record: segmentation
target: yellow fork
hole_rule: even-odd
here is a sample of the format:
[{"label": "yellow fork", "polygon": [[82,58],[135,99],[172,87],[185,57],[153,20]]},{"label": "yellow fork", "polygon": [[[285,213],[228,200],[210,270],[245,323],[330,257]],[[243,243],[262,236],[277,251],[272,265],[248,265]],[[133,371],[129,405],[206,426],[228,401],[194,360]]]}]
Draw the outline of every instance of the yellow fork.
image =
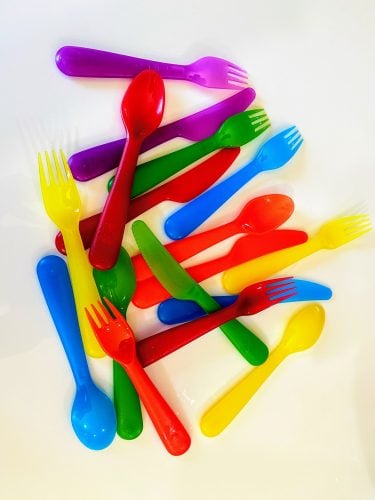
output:
[{"label": "yellow fork", "polygon": [[84,309],[100,299],[94,280],[91,266],[84,248],[79,231],[79,221],[81,209],[81,202],[78,190],[69,168],[64,154],[60,152],[63,168],[61,168],[57,155],[54,150],[52,154],[55,168],[54,172],[49,155],[45,153],[47,169],[47,175],[43,165],[42,156],[38,152],[38,160],[41,191],[46,212],[54,223],[58,226],[63,236],[66,248],[67,260],[83,343],[87,354],[93,357],[101,357],[105,355],[96,338],[87,319]]},{"label": "yellow fork", "polygon": [[296,246],[280,250],[260,257],[231,268],[223,273],[222,283],[226,291],[232,294],[238,293],[251,283],[262,281],[276,273],[284,269],[307,256],[322,249],[334,249],[368,232],[372,229],[370,219],[367,214],[359,214],[350,216],[334,219],[323,224],[316,234],[309,238],[307,242]]}]

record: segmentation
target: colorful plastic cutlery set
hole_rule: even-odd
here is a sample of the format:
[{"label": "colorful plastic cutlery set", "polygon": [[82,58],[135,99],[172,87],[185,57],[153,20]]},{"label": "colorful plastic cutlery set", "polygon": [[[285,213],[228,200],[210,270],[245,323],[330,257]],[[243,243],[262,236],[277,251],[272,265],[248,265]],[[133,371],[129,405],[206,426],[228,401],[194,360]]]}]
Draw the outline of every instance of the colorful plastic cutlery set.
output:
[{"label": "colorful plastic cutlery set", "polygon": [[[38,154],[41,191],[46,212],[60,230],[56,237],[56,247],[67,259],[49,254],[37,263],[37,273],[44,296],[69,361],[77,388],[71,412],[71,422],[77,437],[90,449],[103,449],[113,441],[116,433],[124,439],[135,439],[143,430],[141,400],[166,450],[173,455],[185,454],[190,445],[190,437],[183,424],[146,373],[144,368],[218,327],[228,340],[228,348],[234,348],[253,368],[210,405],[201,418],[200,427],[205,436],[215,436],[226,428],[277,366],[289,354],[307,349],[317,341],[324,325],[325,311],[316,301],[330,299],[332,292],[327,286],[300,279],[273,276],[302,258],[321,249],[337,248],[371,230],[371,222],[367,213],[355,213],[327,221],[312,237],[302,231],[278,228],[294,213],[292,198],[282,194],[269,194],[250,199],[236,218],[225,224],[200,232],[195,231],[258,173],[281,168],[296,155],[304,140],[295,126],[289,127],[264,141],[254,156],[237,170],[219,181],[239,155],[240,148],[268,130],[271,125],[264,109],[247,109],[255,99],[255,91],[247,86],[247,72],[222,58],[206,57],[186,66],[152,61],[85,48],[66,46],[57,51],[56,62],[59,69],[69,76],[111,78],[131,78],[121,104],[125,138],[73,154],[67,162],[63,153]],[[186,80],[202,86],[238,91],[225,100],[194,114],[160,127],[165,101],[164,79]],[[279,345],[270,353],[265,343],[237,317],[255,314],[279,302],[314,301],[296,312],[289,321]],[[124,246],[125,224],[166,199],[182,204],[161,223],[167,236],[173,241],[164,246],[142,220],[138,219],[131,226],[140,253],[130,258]],[[82,219],[82,207],[76,181],[87,181],[116,168],[102,212]],[[157,312],[160,322],[173,326],[139,341],[125,318],[130,301],[140,309],[158,305]],[[92,380],[84,353],[99,358],[106,354],[113,359],[113,402]],[[227,254],[186,268],[180,263],[235,235],[239,236]],[[177,137],[185,138],[192,143],[178,151],[138,164],[139,154]],[[198,283],[222,272],[222,285],[228,295],[213,297]]]}]

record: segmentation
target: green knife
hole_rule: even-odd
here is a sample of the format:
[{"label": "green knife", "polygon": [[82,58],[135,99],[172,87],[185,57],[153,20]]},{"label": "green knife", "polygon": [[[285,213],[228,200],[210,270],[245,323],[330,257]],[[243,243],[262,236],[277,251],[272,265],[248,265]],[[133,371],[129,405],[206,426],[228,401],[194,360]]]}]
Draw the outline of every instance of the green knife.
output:
[{"label": "green knife", "polygon": [[[221,307],[187,272],[170,254],[143,221],[139,220],[133,223],[132,228],[133,234],[140,251],[155,276],[159,281],[173,297],[184,300],[193,300],[207,313],[214,312]],[[237,320],[232,320],[220,326],[222,331],[230,341],[248,362],[253,365],[259,365],[265,362],[268,356],[268,347],[250,330]]]}]

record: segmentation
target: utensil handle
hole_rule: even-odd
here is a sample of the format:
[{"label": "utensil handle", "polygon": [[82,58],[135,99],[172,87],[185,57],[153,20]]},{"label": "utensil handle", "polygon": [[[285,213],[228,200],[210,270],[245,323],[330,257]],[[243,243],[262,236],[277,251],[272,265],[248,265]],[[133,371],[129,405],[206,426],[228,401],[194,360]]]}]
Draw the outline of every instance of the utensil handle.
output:
[{"label": "utensil handle", "polygon": [[89,258],[92,265],[98,269],[104,270],[109,269],[116,263],[122,242],[125,226],[127,221],[130,198],[130,192],[140,147],[140,143],[129,138],[125,148],[123,154],[112,188],[109,193],[89,252]]},{"label": "utensil handle", "polygon": [[[127,139],[123,138],[80,151],[74,154],[70,157],[68,162],[74,178],[80,181],[88,181],[118,167]],[[143,141],[140,151],[142,153],[147,151],[176,137],[183,137],[183,128],[180,124],[181,120],[164,125],[157,129]]]},{"label": "utensil handle", "polygon": [[[242,356],[252,365],[258,365],[264,362],[268,356],[268,347],[248,328],[236,319],[234,319],[219,326],[221,330],[227,338]],[[207,313],[216,311],[220,306],[204,289],[199,286],[194,288],[189,297],[201,306],[200,307]]]},{"label": "utensil handle", "polygon": [[218,327],[223,323],[236,317],[237,313],[237,308],[234,303],[233,305],[210,314],[191,322],[180,325],[154,335],[148,337],[137,342],[137,354],[141,364],[145,367],[153,363],[204,335],[209,332]]},{"label": "utensil handle", "polygon": [[319,239],[313,237],[305,243],[296,246],[283,249],[257,258],[234,267],[224,272],[222,280],[222,283],[226,291],[233,294],[238,293],[249,284],[261,281],[286,268],[292,264],[313,253],[322,248]]},{"label": "utensil handle", "polygon": [[61,72],[70,76],[112,78],[132,78],[142,71],[148,69],[156,70],[163,78],[185,79],[187,72],[186,67],[182,65],[159,62],[120,54],[111,52],[75,46],[64,46],[57,51],[56,58],[56,63]]},{"label": "utensil handle", "polygon": [[134,384],[159,436],[168,452],[175,456],[180,455],[186,452],[190,446],[191,441],[189,435],[181,422],[168,404],[159,392],[136,358],[135,358],[131,364],[123,364]]},{"label": "utensil handle", "polygon": [[[190,300],[183,300],[171,298],[160,303],[157,310],[158,320],[165,324],[170,325],[192,321],[206,315],[205,311],[195,302]],[[234,303],[238,296],[239,295],[226,295],[224,296],[213,296],[214,300],[219,304],[222,309]]]},{"label": "utensil handle", "polygon": [[96,303],[100,299],[92,273],[92,268],[89,262],[77,227],[72,230],[62,232],[65,244],[67,256],[67,262],[73,290],[77,313],[82,338],[86,353],[93,357],[103,357],[105,354],[98,342],[93,332],[85,313],[85,309]]},{"label": "utensil handle", "polygon": [[153,306],[170,297],[169,293],[159,281],[153,276],[148,278],[137,283],[136,289],[132,299],[133,304],[142,309],[144,309]]},{"label": "utensil handle", "polygon": [[124,439],[129,440],[134,439],[140,435],[143,429],[143,424],[142,413],[138,394],[134,386],[123,367],[115,361],[113,363],[113,384],[114,404],[116,412],[117,422],[117,434]]},{"label": "utensil handle", "polygon": [[238,171],[203,193],[185,205],[167,218],[164,225],[164,229],[167,235],[172,239],[176,240],[184,238],[196,229],[214,213],[242,187],[259,172],[256,161],[253,161],[243,167]]},{"label": "utensil handle", "polygon": [[132,197],[138,196],[149,190],[199,159],[215,150],[216,146],[216,140],[214,135],[204,140],[190,145],[186,147],[163,156],[154,159],[139,165],[136,170],[134,177],[134,182],[132,188]]},{"label": "utensil handle", "polygon": [[83,385],[91,379],[81,337],[72,287],[66,263],[62,258],[54,255],[48,255],[40,260],[37,265],[37,274],[42,291],[50,313],[61,341],[73,374],[77,386]]},{"label": "utensil handle", "polygon": [[211,437],[218,435],[224,430],[248,402],[255,393],[285,357],[285,354],[278,346],[270,355],[266,362],[262,365],[255,368],[232,386],[203,413],[200,422],[200,427],[204,435]]}]

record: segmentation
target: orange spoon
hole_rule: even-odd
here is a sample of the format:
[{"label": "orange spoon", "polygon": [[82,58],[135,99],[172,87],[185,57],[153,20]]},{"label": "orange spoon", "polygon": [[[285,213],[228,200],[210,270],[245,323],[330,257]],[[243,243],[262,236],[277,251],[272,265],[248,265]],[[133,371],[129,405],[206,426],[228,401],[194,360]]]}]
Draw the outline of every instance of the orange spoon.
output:
[{"label": "orange spoon", "polygon": [[[247,202],[237,217],[228,223],[183,239],[184,240],[177,240],[166,245],[166,249],[178,262],[182,262],[219,242],[236,234],[246,233],[250,234],[267,232],[277,228],[289,218],[293,212],[294,208],[293,200],[289,197],[282,194],[270,194],[257,197]],[[152,276],[154,276],[140,253],[132,259],[137,281],[141,281]]]}]

